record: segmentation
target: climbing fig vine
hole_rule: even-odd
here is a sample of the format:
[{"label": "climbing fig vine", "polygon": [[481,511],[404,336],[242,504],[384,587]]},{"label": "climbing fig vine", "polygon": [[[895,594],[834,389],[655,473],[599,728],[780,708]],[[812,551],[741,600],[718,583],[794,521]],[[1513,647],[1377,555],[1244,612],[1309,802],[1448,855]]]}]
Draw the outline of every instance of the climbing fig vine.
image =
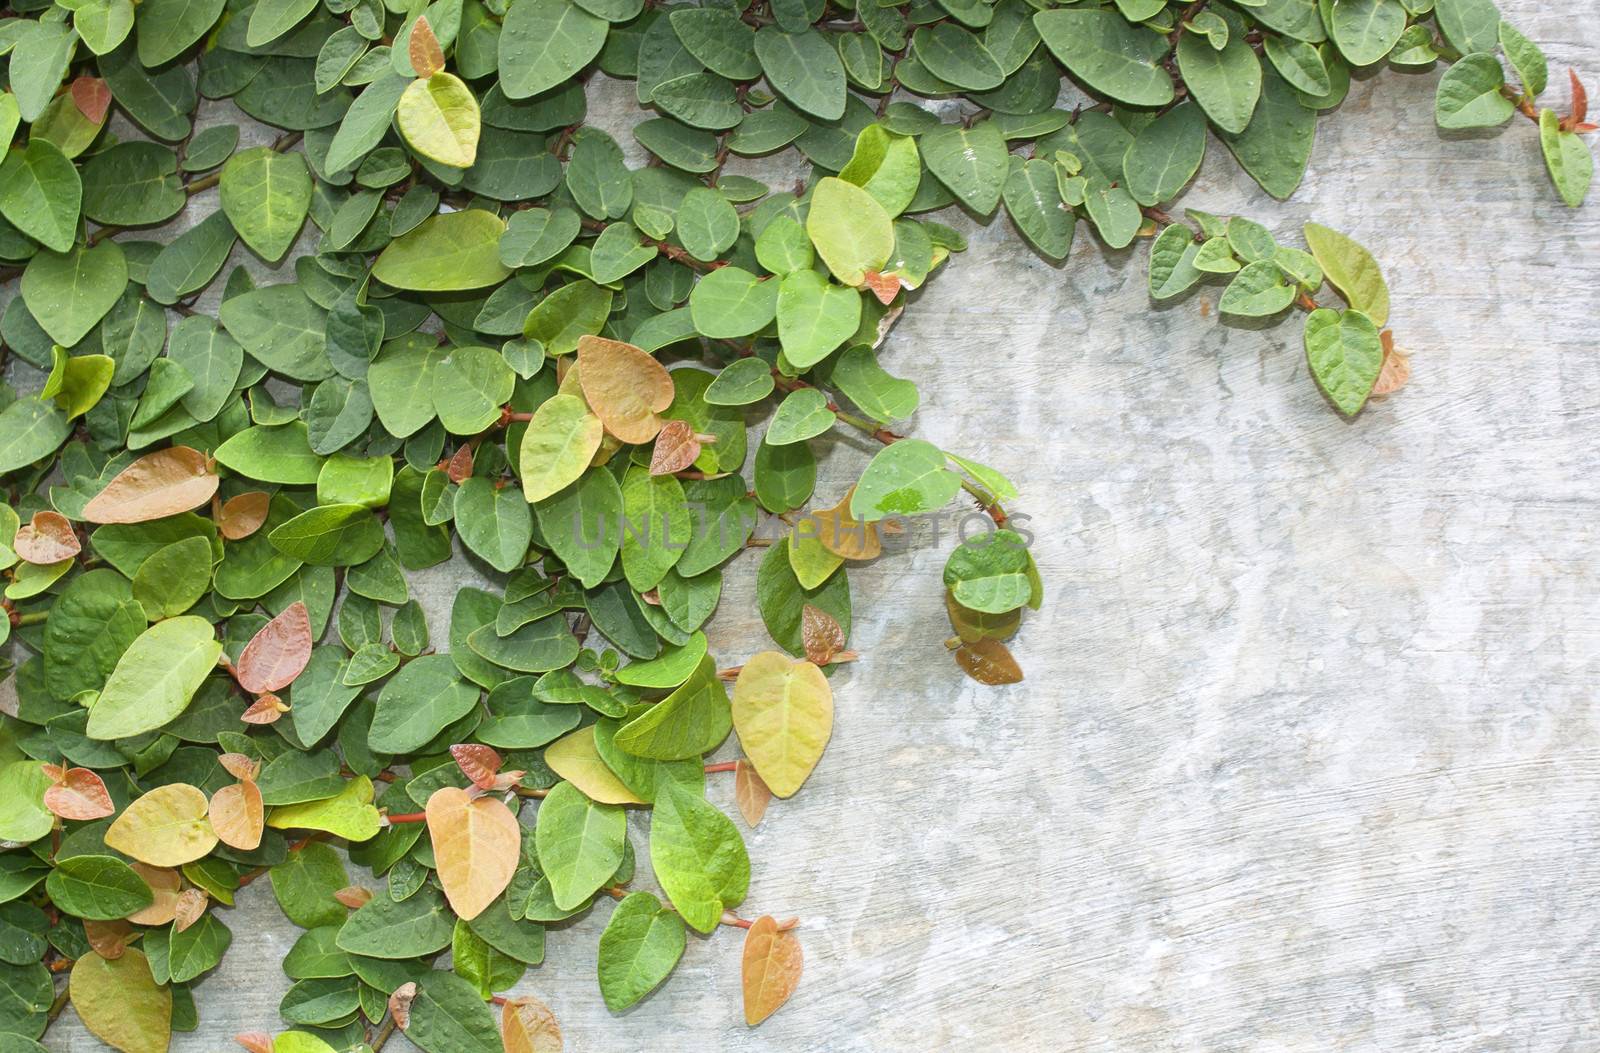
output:
[{"label": "climbing fig vine", "polygon": [[[1390,293],[1377,261],[1351,238],[1312,222],[1290,240],[1255,222],[1173,205],[1219,144],[1269,194],[1287,198],[1302,180],[1320,118],[1340,106],[1355,69],[1444,65],[1436,123],[1452,131],[1530,119],[1559,198],[1577,207],[1591,180],[1585,90],[1572,74],[1565,113],[1546,106],[1548,62],[1487,0],[910,0],[59,0],[15,0],[1,15],[0,220],[6,384],[0,391],[0,533],[7,710],[0,725],[0,1048],[26,1053],[67,1004],[109,1047],[159,1053],[227,996],[204,982],[229,947],[238,890],[261,880],[302,935],[286,956],[282,1019],[237,1036],[252,1053],[379,1049],[397,1029],[428,1053],[560,1050],[563,1027],[538,995],[546,925],[595,914],[599,1000],[620,1014],[666,980],[682,956],[714,957],[743,984],[745,1020],[756,1026],[788,1000],[802,972],[806,903],[750,903],[745,828],[812,778],[832,731],[835,674],[852,652],[849,564],[888,558],[921,518],[954,509],[987,525],[963,531],[942,572],[954,664],[984,684],[1022,679],[1007,643],[1043,596],[1015,486],[999,471],[909,434],[918,388],[887,370],[894,321],[965,240],[937,215],[1006,216],[1046,261],[1068,261],[1081,222],[1112,252],[1147,242],[1149,297],[1166,302],[1219,282],[1221,315],[1261,320],[1298,312],[1315,397],[1348,417],[1405,384],[1410,365],[1389,331]],[[768,635],[715,658],[705,632],[728,574],[750,574]],[[635,155],[587,121],[588,81],[602,73],[636,93]],[[876,451],[847,490],[818,492],[817,448],[834,433],[854,434]],[[407,576],[455,558],[464,573],[448,612],[424,609]],[[796,151],[811,168],[800,182],[770,187],[728,161]],[[575,1048],[614,1048],[615,1038],[584,1033]]]}]

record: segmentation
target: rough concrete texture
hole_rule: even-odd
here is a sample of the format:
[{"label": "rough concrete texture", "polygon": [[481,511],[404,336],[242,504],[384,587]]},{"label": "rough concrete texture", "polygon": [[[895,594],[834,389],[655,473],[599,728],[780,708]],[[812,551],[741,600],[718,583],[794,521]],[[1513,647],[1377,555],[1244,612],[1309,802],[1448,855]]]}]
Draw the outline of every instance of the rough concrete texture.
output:
[{"label": "rough concrete texture", "polygon": [[[1600,212],[1562,208],[1540,167],[1535,129],[1520,117],[1498,134],[1441,135],[1431,119],[1436,76],[1387,72],[1358,82],[1340,111],[1321,122],[1306,184],[1290,203],[1272,202],[1216,147],[1184,204],[1257,218],[1287,240],[1311,218],[1347,232],[1373,249],[1389,273],[1398,343],[1414,353],[1411,386],[1347,423],[1325,406],[1306,372],[1295,318],[1265,330],[1218,324],[1217,288],[1155,310],[1145,294],[1142,248],[1106,253],[1082,230],[1069,263],[1052,268],[1023,247],[1008,222],[951,218],[973,241],[915,300],[885,349],[886,366],[919,382],[924,405],[908,430],[1003,469],[1021,485],[1049,598],[1016,643],[1028,681],[998,690],[962,679],[945,653],[939,574],[950,540],[854,571],[860,663],[838,679],[834,741],[806,788],[748,835],[754,871],[745,913],[800,916],[807,972],[794,1001],[757,1031],[744,1027],[738,997],[739,932],[694,939],[671,982],[627,1014],[605,1012],[594,981],[596,941],[610,906],[550,932],[547,960],[518,986],[554,1007],[572,1050],[881,1053],[957,1050],[1372,1050],[1575,1051],[1600,1046],[1600,945],[1592,909],[1600,858],[1600,723],[1594,704],[1600,657],[1597,540],[1600,374],[1595,363]],[[259,885],[226,917],[235,939],[222,967],[199,988],[202,1030],[174,1039],[176,1053],[223,1050],[238,1029],[274,1027],[286,980],[277,966],[296,936]],[[1502,10],[1552,57],[1552,100],[1565,101],[1568,64],[1595,83],[1600,24],[1579,0],[1503,0]],[[753,558],[733,564],[713,637],[730,664],[766,645],[753,609]],[[452,591],[477,571],[459,564],[414,576],[440,633]],[[831,446],[819,498],[839,496],[870,452],[848,436]],[[619,131],[633,120],[626,94],[602,87],[595,116]],[[46,1041],[56,1051],[97,1048],[69,1012]],[[732,811],[732,780],[713,782],[711,797]]]}]

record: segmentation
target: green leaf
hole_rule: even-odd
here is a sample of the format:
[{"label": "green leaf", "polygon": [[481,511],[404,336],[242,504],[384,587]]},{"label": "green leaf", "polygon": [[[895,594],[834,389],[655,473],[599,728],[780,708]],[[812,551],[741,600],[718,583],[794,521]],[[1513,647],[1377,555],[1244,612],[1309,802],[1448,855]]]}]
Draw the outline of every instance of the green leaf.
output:
[{"label": "green leaf", "polygon": [[858,344],[844,351],[832,365],[830,381],[861,410],[882,423],[905,419],[915,412],[920,399],[916,386],[910,381],[895,377],[883,370],[871,348]]},{"label": "green leaf", "polygon": [[1165,36],[1129,22],[1116,12],[1103,9],[1044,10],[1034,16],[1034,24],[1045,44],[1069,72],[1091,89],[1128,105],[1162,107],[1175,96],[1172,79],[1160,65],[1167,52]]},{"label": "green leaf", "polygon": [[677,233],[684,246],[695,259],[706,261],[714,260],[734,244],[740,229],[739,216],[730,202],[713,187],[696,187],[686,194],[679,206],[677,218]]},{"label": "green leaf", "polygon": [[1171,200],[1188,184],[1198,170],[1205,153],[1205,119],[1199,107],[1185,103],[1166,112],[1141,131],[1122,161],[1129,194],[1141,205],[1152,206]]},{"label": "green leaf", "polygon": [[0,166],[0,213],[9,223],[55,252],[67,253],[76,237],[83,192],[81,179],[75,166],[53,144],[35,137],[22,149],[9,152]]},{"label": "green leaf", "polygon": [[324,380],[334,373],[325,348],[327,313],[308,297],[304,286],[297,284],[279,284],[252,290],[225,300],[219,310],[219,321],[248,354],[270,370],[295,380],[306,381]]},{"label": "green leaf", "polygon": [[1314,144],[1317,113],[1302,103],[1300,95],[1272,70],[1264,76],[1260,100],[1247,127],[1238,135],[1224,134],[1222,138],[1239,163],[1263,189],[1273,196],[1282,199],[1291,195],[1301,182]]},{"label": "green leaf", "polygon": [[862,297],[858,292],[832,283],[814,270],[798,270],[786,276],[780,286],[777,307],[778,334],[785,359],[796,369],[807,369],[819,363],[853,335],[859,326],[862,310]]},{"label": "green leaf", "polygon": [[540,342],[549,356],[573,353],[581,336],[598,334],[604,325],[612,304],[612,292],[587,280],[579,280],[563,286],[547,296],[530,312],[523,328],[524,337]]},{"label": "green leaf", "polygon": [[615,735],[615,744],[632,755],[660,760],[681,760],[700,756],[712,750],[725,739],[731,727],[731,710],[726,690],[717,675],[715,661],[706,654],[688,678],[666,697],[620,728]]},{"label": "green leaf", "polygon": [[191,537],[160,548],[141,565],[133,580],[133,598],[139,602],[150,621],[154,621],[173,617],[191,608],[210,588],[213,557],[211,544],[205,537]]},{"label": "green leaf", "polygon": [[222,169],[220,191],[222,208],[235,230],[250,248],[268,262],[274,262],[283,257],[298,235],[308,212],[312,194],[312,181],[303,156],[292,152],[279,153],[268,147],[259,147],[234,154]]},{"label": "green leaf", "polygon": [[385,895],[376,896],[349,917],[341,929],[337,941],[338,948],[354,955],[383,959],[408,959],[430,955],[442,950],[451,943],[455,919],[445,902],[442,894],[431,885],[426,885],[404,900],[396,901]]},{"label": "green leaf", "polygon": [[226,0],[143,0],[136,9],[138,64],[148,68],[162,66],[185,51],[214,27],[225,6]]},{"label": "green leaf", "polygon": [[963,542],[951,553],[943,573],[943,581],[957,602],[968,609],[993,614],[1004,614],[1028,604],[1032,594],[1032,560],[1022,536],[1011,530],[997,530]]},{"label": "green leaf", "polygon": [[1006,77],[998,61],[972,32],[952,22],[943,21],[916,29],[912,39],[913,53],[934,76],[966,91],[988,91],[1000,86]]},{"label": "green leaf", "polygon": [[825,177],[814,187],[806,223],[806,230],[817,252],[834,276],[845,285],[856,287],[862,284],[867,274],[881,270],[888,261],[895,245],[893,225],[889,215],[872,195],[862,188],[835,177]]},{"label": "green leaf", "polygon": [[570,783],[563,781],[553,787],[538,808],[535,837],[539,865],[548,880],[555,905],[564,910],[579,907],[616,872],[623,859],[627,824],[625,812],[621,807],[592,801]]},{"label": "green leaf", "polygon": [[[1354,67],[1366,66],[1379,61],[1387,56],[1404,30],[1407,22],[1407,11],[1399,0],[1336,0],[1331,6],[1331,16],[1328,20],[1329,33],[1342,54]],[[1494,43],[1491,33],[1490,46]]]},{"label": "green leaf", "polygon": [[1347,416],[1354,416],[1362,409],[1379,374],[1384,356],[1377,324],[1359,310],[1336,311],[1324,308],[1312,312],[1306,319],[1304,337],[1308,363],[1318,386],[1339,411]]},{"label": "green leaf", "polygon": [[1077,217],[1061,200],[1055,167],[1043,159],[1010,157],[1009,171],[1002,193],[1007,212],[1016,226],[1039,252],[1053,260],[1063,260],[1069,255],[1073,240]]},{"label": "green leaf", "polygon": [[452,434],[474,435],[486,429],[499,418],[502,407],[511,399],[515,385],[515,375],[500,353],[488,347],[472,345],[453,348],[436,365],[433,386],[433,400],[441,424]]},{"label": "green leaf", "polygon": [[1178,67],[1194,99],[1221,131],[1231,133],[1242,133],[1249,124],[1261,94],[1263,76],[1259,60],[1249,44],[1239,36],[1233,36],[1221,50],[1216,49],[1201,35],[1186,32],[1180,38],[1177,49]]},{"label": "green leaf", "polygon": [[150,905],[154,898],[151,889],[127,863],[110,855],[89,854],[73,856],[59,860],[47,880],[46,889],[53,904],[62,911],[77,917],[93,920],[110,920],[124,918]]},{"label": "green leaf", "polygon": [[1295,300],[1295,289],[1282,269],[1271,261],[1257,261],[1248,264],[1237,274],[1224,291],[1219,303],[1219,310],[1224,313],[1248,317],[1266,317],[1284,310]]},{"label": "green leaf", "polygon": [[478,991],[469,983],[452,972],[430,969],[420,978],[417,995],[411,1003],[409,1024],[405,1036],[427,1053],[465,1053],[476,1050],[493,1050],[499,1043],[499,1030],[494,1016]]},{"label": "green leaf", "polygon": [[1454,49],[1464,55],[1474,53],[1493,51],[1498,40],[1501,20],[1494,0],[1436,0],[1435,17],[1445,38]]},{"label": "green leaf", "polygon": [[505,222],[492,213],[478,208],[433,216],[408,233],[396,239],[380,253],[373,267],[373,277],[395,288],[431,292],[469,290],[497,284],[511,275],[499,258],[499,241],[506,228]]},{"label": "green leaf", "polygon": [[453,660],[447,655],[425,655],[412,661],[386,683],[378,698],[369,736],[371,748],[385,753],[402,754],[419,750],[475,706],[479,696],[478,688],[461,680]]},{"label": "green leaf", "polygon": [[[1305,42],[1268,33],[1263,40],[1264,52],[1280,75],[1293,87],[1314,97],[1326,96],[1332,89],[1332,81],[1325,62],[1317,48]],[[1421,28],[1422,35],[1431,43],[1431,34]]]},{"label": "green leaf", "polygon": [[333,504],[316,506],[269,531],[268,539],[273,546],[293,559],[319,566],[347,566],[364,562],[377,554],[385,542],[382,525],[369,508],[360,504]]},{"label": "green leaf", "polygon": [[1344,297],[1351,308],[1362,313],[1381,329],[1387,324],[1390,307],[1389,293],[1378,263],[1368,251],[1351,239],[1328,228],[1314,223],[1307,223],[1303,230],[1308,246],[1329,281]]},{"label": "green leaf", "polygon": [[1501,47],[1518,75],[1524,95],[1535,97],[1544,92],[1548,82],[1548,62],[1542,50],[1508,22],[1501,21],[1498,32]]},{"label": "green leaf", "polygon": [[521,565],[527,553],[532,530],[532,515],[522,494],[514,488],[498,488],[486,478],[476,476],[462,482],[455,499],[455,524],[464,546],[499,571],[509,572]]},{"label": "green leaf", "polygon": [[627,580],[635,591],[643,592],[656,587],[681,556],[690,539],[694,526],[681,483],[673,475],[652,475],[646,467],[635,465],[626,472],[622,484],[622,500],[625,525],[622,529],[621,560]]},{"label": "green leaf", "polygon": [[264,482],[292,485],[315,485],[324,460],[311,451],[306,426],[300,421],[278,426],[255,426],[235,434],[217,448],[214,455],[220,464],[244,476]]},{"label": "green leaf", "polygon": [[733,822],[700,795],[670,782],[657,795],[650,833],[650,855],[657,879],[685,922],[700,932],[709,933],[718,925],[723,911],[737,906],[745,897],[749,880],[749,859],[741,837]]},{"label": "green leaf", "polygon": [[588,467],[603,438],[603,427],[598,417],[591,413],[582,399],[574,395],[557,394],[538,406],[523,435],[519,448],[519,462],[525,498],[529,503],[540,501],[560,491],[578,479]]},{"label": "green leaf", "polygon": [[1510,119],[1515,111],[1512,101],[1503,94],[1504,74],[1499,58],[1491,53],[1478,53],[1465,56],[1446,70],[1437,87],[1435,114],[1438,127],[1449,129],[1495,127]]},{"label": "green leaf", "polygon": [[125,651],[90,711],[86,734],[92,739],[107,740],[127,738],[161,727],[182,713],[222,652],[222,644],[214,638],[212,626],[202,617],[182,616],[154,624]]},{"label": "green leaf", "polygon": [[1192,288],[1204,275],[1193,263],[1201,248],[1189,227],[1179,224],[1172,224],[1163,229],[1152,243],[1149,265],[1149,285],[1152,298],[1159,300],[1170,299]]},{"label": "green leaf", "polygon": [[422,156],[451,168],[466,169],[476,162],[481,125],[478,103],[468,87],[461,79],[446,71],[440,71],[427,78],[414,81],[407,87],[398,104],[397,124],[406,141]]},{"label": "green leaf", "polygon": [[825,432],[832,427],[838,417],[829,409],[827,396],[815,388],[807,387],[795,390],[787,395],[770,422],[764,441],[771,445],[784,445],[801,442]]},{"label": "green leaf", "polygon": [[1593,177],[1593,158],[1589,148],[1577,133],[1561,131],[1556,114],[1548,109],[1540,112],[1540,135],[1541,147],[1550,176],[1564,202],[1575,209],[1583,203]]},{"label": "green leaf", "polygon": [[42,762],[33,760],[14,760],[0,769],[0,839],[18,843],[28,843],[49,835],[54,823],[54,817],[43,805],[43,794],[52,785],[52,781],[43,771]]},{"label": "green leaf", "polygon": [[315,0],[259,0],[251,11],[245,38],[246,45],[252,48],[259,48],[276,40],[290,31],[317,7]]},{"label": "green leaf", "polygon": [[347,110],[327,151],[324,170],[331,173],[341,172],[351,168],[378,145],[389,128],[401,98],[411,81],[386,69],[361,92]]},{"label": "green leaf", "polygon": [[520,0],[511,5],[503,23],[498,45],[500,85],[508,99],[522,99],[544,92],[563,83],[589,63],[601,49],[609,30],[608,23],[568,0]]},{"label": "green leaf", "polygon": [[[921,156],[934,176],[972,211],[981,216],[990,215],[999,203],[1009,168],[1009,161],[1004,138],[995,122],[984,120],[967,127],[955,124],[940,124],[919,137]],[[1073,14],[1081,12],[1048,12],[1045,14]]]},{"label": "green leaf", "polygon": [[[37,120],[49,105],[67,72],[75,52],[76,34],[65,23],[52,20],[23,22],[10,53],[9,76],[11,90],[16,98],[22,120],[31,123]],[[35,136],[30,142],[29,148],[43,140]],[[4,170],[0,170],[0,184],[6,181]],[[60,250],[66,246],[51,246]]]},{"label": "green leaf", "polygon": [[106,241],[94,247],[74,246],[62,253],[46,250],[36,253],[25,269],[21,283],[22,296],[34,318],[56,343],[64,347],[74,347],[117,304],[128,285],[128,270],[123,250],[113,242]]},{"label": "green leaf", "polygon": [[619,1012],[629,1007],[662,983],[675,967],[687,944],[684,921],[649,892],[634,892],[625,897],[615,908],[599,941],[598,974],[602,995],[610,1011]]},{"label": "green leaf", "polygon": [[785,32],[777,26],[767,25],[757,31],[754,42],[755,53],[770,85],[786,100],[800,110],[824,121],[838,120],[844,114],[847,94],[844,68],[837,51],[812,27],[796,33]]},{"label": "green leaf", "polygon": [[689,305],[695,331],[714,339],[731,339],[756,333],[771,323],[776,316],[779,282],[762,280],[738,266],[725,266],[706,274],[696,284],[691,294]]},{"label": "green leaf", "polygon": [[947,504],[960,489],[960,476],[946,467],[945,454],[931,443],[920,439],[904,439],[885,447],[874,456],[854,490],[849,512],[854,519],[869,522],[892,516],[913,515],[935,510]]},{"label": "green leaf", "polygon": [[615,562],[621,542],[622,490],[613,473],[601,470],[584,472],[576,485],[566,487],[538,503],[535,507],[542,535],[555,553],[585,588],[593,588],[601,583]]}]

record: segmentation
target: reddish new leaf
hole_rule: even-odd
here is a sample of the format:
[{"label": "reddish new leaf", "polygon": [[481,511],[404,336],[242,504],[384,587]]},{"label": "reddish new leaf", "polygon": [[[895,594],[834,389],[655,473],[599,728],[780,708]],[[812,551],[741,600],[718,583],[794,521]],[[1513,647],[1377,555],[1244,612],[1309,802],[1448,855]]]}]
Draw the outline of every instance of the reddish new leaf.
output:
[{"label": "reddish new leaf", "polygon": [[141,934],[141,930],[136,930],[127,920],[117,919],[107,921],[87,920],[83,922],[85,936],[93,950],[103,958],[113,960],[119,959],[129,943]]},{"label": "reddish new leaf", "polygon": [[690,468],[700,453],[702,444],[689,422],[674,419],[667,422],[656,437],[649,469],[651,475],[668,475]]},{"label": "reddish new leaf", "polygon": [[413,69],[419,78],[427,79],[444,67],[444,59],[440,44],[426,17],[419,16],[413,25],[409,41],[408,51]]},{"label": "reddish new leaf", "polygon": [[1569,68],[1569,77],[1572,89],[1572,124],[1576,126],[1586,122],[1588,102],[1586,89],[1576,73],[1575,69]]},{"label": "reddish new leaf", "polygon": [[1410,378],[1410,369],[1408,357],[1402,352],[1388,348],[1381,364],[1380,372],[1370,392],[1372,396],[1383,396],[1391,394],[1401,389]]},{"label": "reddish new leaf", "polygon": [[246,646],[236,665],[236,679],[244,690],[257,695],[278,691],[292,683],[309,662],[313,641],[307,608],[303,602],[297,600],[260,629]]},{"label": "reddish new leaf", "polygon": [[65,516],[53,511],[42,510],[35,513],[29,523],[20,527],[15,534],[12,547],[18,557],[28,563],[38,565],[53,564],[76,556],[81,550],[81,544],[70,522]]},{"label": "reddish new leaf", "polygon": [[112,99],[112,95],[105,81],[97,77],[81,76],[73,81],[70,87],[70,95],[77,109],[91,124],[99,125],[104,122]]},{"label": "reddish new leaf", "polygon": [[213,463],[208,456],[190,447],[176,446],[140,457],[116,476],[84,508],[83,519],[96,524],[129,524],[155,520],[190,510],[209,501],[217,489],[219,480]]},{"label": "reddish new leaf", "polygon": [[270,495],[261,491],[250,491],[234,496],[223,503],[218,524],[223,537],[229,540],[240,540],[254,534],[264,523],[269,513]]},{"label": "reddish new leaf", "polygon": [[452,483],[460,484],[472,476],[475,457],[473,446],[464,442],[452,455],[445,468],[447,476]]},{"label": "reddish new leaf", "polygon": [[259,774],[260,763],[247,755],[236,753],[224,753],[219,756],[218,761],[230,775],[239,780],[255,780]]},{"label": "reddish new leaf", "polygon": [[72,768],[60,773],[55,784],[44,790],[43,803],[50,812],[64,819],[73,820],[94,820],[114,814],[116,809],[100,776],[93,771],[83,768]]},{"label": "reddish new leaf", "polygon": [[270,1035],[264,1032],[255,1031],[239,1033],[235,1037],[235,1041],[251,1053],[273,1053],[273,1041]]},{"label": "reddish new leaf", "polygon": [[886,306],[893,302],[900,290],[901,284],[899,277],[875,272],[870,272],[865,275],[864,283],[874,294],[881,303]]},{"label": "reddish new leaf", "polygon": [[825,611],[811,604],[804,604],[802,614],[802,634],[804,650],[808,660],[819,666],[828,665],[846,646],[846,637],[838,621]]},{"label": "reddish new leaf", "polygon": [[268,725],[277,721],[290,708],[276,695],[269,692],[258,697],[240,717],[243,722],[255,725]]},{"label": "reddish new leaf", "polygon": [[992,685],[1003,685],[1021,682],[1023,678],[1022,670],[1006,646],[997,639],[986,638],[964,643],[955,651],[956,661],[969,676],[981,683]]},{"label": "reddish new leaf", "polygon": [[399,1029],[403,1031],[409,1027],[411,1005],[418,992],[418,986],[416,982],[407,982],[396,989],[390,996],[388,1002],[389,1011]]},{"label": "reddish new leaf", "polygon": [[526,996],[505,999],[502,1009],[502,1039],[505,1053],[562,1053],[563,1037],[558,1023],[552,1011],[539,1000]]},{"label": "reddish new leaf", "polygon": [[485,745],[470,743],[451,745],[450,751],[458,766],[474,785],[483,790],[490,790],[495,787],[496,777],[503,763],[502,759],[496,751]]},{"label": "reddish new leaf", "polygon": [[803,956],[800,943],[792,932],[780,928],[772,916],[762,916],[747,930],[742,959],[742,981],[745,1017],[750,1026],[758,1025],[784,1004],[797,988],[803,966]]},{"label": "reddish new leaf", "polygon": [[741,759],[735,763],[735,796],[738,809],[747,822],[752,828],[759,825],[772,798],[770,789],[749,761]]},{"label": "reddish new leaf", "polygon": [[208,895],[199,888],[190,887],[183,890],[178,896],[174,910],[173,927],[175,932],[183,932],[201,919],[208,905]]},{"label": "reddish new leaf", "polygon": [[362,886],[351,885],[340,889],[334,893],[334,898],[343,905],[351,909],[359,909],[372,900],[373,894],[371,890]]}]

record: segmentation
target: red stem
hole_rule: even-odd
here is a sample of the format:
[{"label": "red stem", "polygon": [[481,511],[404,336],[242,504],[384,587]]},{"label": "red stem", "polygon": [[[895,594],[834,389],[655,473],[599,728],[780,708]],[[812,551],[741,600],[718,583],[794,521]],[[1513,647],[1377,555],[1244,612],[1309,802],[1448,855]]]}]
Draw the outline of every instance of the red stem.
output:
[{"label": "red stem", "polygon": [[737,765],[737,761],[729,761],[704,765],[704,772],[708,774],[723,772],[732,772],[736,770]]},{"label": "red stem", "polygon": [[414,823],[421,823],[426,821],[426,812],[417,812],[413,813],[393,814],[387,816],[389,824]]}]

